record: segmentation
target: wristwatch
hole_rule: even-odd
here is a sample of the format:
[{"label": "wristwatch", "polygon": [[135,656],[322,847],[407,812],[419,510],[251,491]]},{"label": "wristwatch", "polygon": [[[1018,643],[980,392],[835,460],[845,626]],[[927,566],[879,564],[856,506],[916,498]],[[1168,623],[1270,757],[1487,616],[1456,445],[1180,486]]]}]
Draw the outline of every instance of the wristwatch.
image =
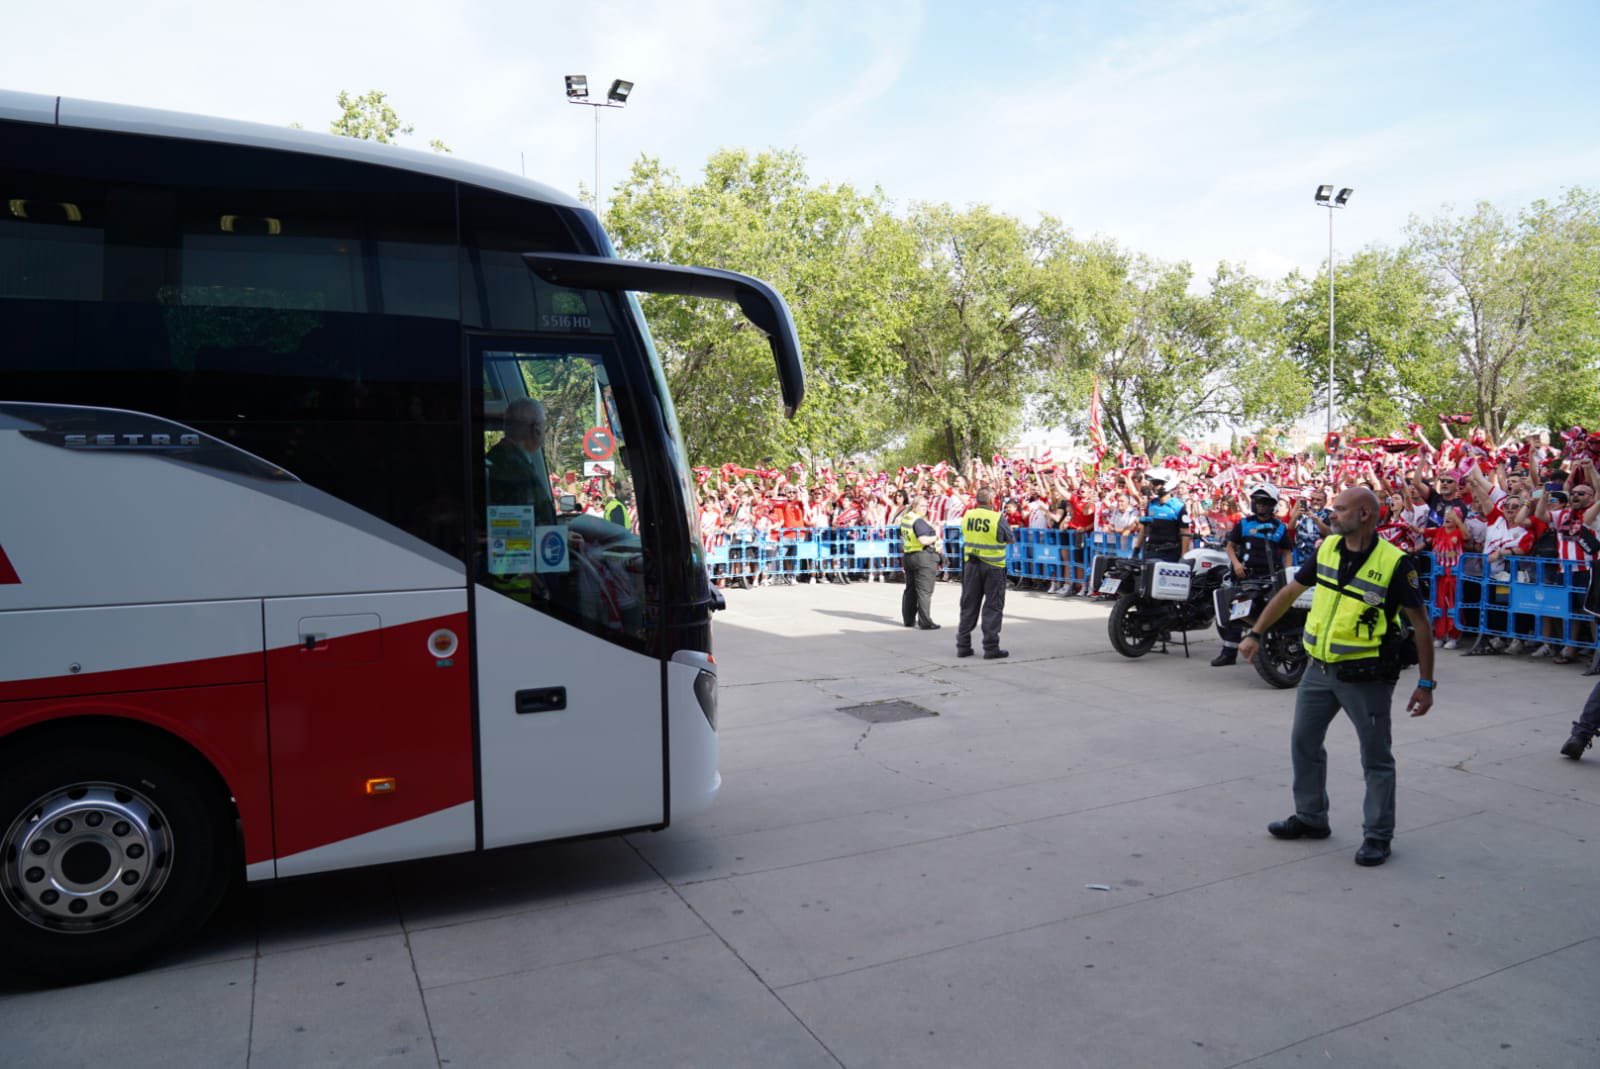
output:
[{"label": "wristwatch", "polygon": [[1248,632],[1247,637],[1255,640],[1258,642],[1264,642],[1265,635],[1253,629]]},{"label": "wristwatch", "polygon": [[1437,689],[1437,681],[1433,679],[1419,679],[1417,683],[1417,688],[1424,690],[1431,691]]}]

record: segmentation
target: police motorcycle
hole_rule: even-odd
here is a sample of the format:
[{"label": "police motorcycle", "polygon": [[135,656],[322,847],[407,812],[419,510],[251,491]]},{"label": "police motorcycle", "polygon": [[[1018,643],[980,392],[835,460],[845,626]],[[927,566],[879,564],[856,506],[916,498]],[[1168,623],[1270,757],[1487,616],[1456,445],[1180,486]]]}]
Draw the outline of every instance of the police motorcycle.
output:
[{"label": "police motorcycle", "polygon": [[[1313,598],[1314,589],[1307,589],[1291,605],[1261,640],[1252,663],[1260,677],[1271,686],[1278,689],[1289,689],[1297,686],[1310,660],[1303,644],[1304,627]],[[1266,605],[1293,576],[1293,570],[1289,569],[1269,576],[1240,579],[1216,591],[1216,618],[1220,621],[1229,621],[1253,630],[1255,620]]]},{"label": "police motorcycle", "polygon": [[[1228,580],[1217,590],[1215,610],[1224,649],[1212,666],[1230,665],[1235,662],[1235,647],[1245,630],[1251,630],[1264,607],[1293,576],[1293,569],[1281,570],[1274,566],[1269,573]],[[1262,679],[1274,688],[1287,689],[1297,686],[1309,660],[1302,643],[1304,627],[1314,592],[1308,589],[1297,599],[1259,643],[1259,650],[1251,662]],[[1282,523],[1274,519],[1281,492],[1269,482],[1252,487],[1249,496],[1253,515],[1240,520],[1247,552],[1256,560],[1275,560],[1280,551],[1266,531]]]},{"label": "police motorcycle", "polygon": [[[1116,598],[1108,619],[1108,636],[1114,650],[1126,657],[1139,658],[1160,644],[1164,649],[1171,633],[1181,634],[1184,650],[1188,656],[1187,631],[1210,629],[1215,618],[1214,596],[1230,571],[1226,553],[1210,547],[1196,547],[1175,561],[1134,557],[1097,556],[1091,581],[1095,592]],[[1157,468],[1146,472],[1146,478],[1158,487],[1175,486],[1178,479],[1171,472]]]}]

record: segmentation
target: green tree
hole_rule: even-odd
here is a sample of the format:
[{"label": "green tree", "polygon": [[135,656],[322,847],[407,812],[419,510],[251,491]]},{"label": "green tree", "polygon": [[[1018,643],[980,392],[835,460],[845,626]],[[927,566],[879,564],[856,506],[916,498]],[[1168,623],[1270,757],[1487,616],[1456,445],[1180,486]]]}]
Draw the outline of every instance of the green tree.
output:
[{"label": "green tree", "polygon": [[1277,345],[1279,308],[1260,282],[1237,268],[1222,265],[1203,294],[1194,292],[1188,263],[1164,264],[1101,239],[1082,248],[1075,270],[1079,312],[1067,336],[1067,350],[1043,411],[1079,431],[1085,427],[1092,381],[1099,380],[1108,445],[1153,456],[1171,448],[1181,433],[1207,430],[1220,424],[1293,421],[1309,403],[1309,386]]},{"label": "green tree", "polygon": [[730,304],[670,296],[646,296],[644,305],[682,421],[690,453],[697,462],[772,457],[836,457],[879,449],[895,420],[892,395],[883,385],[900,370],[895,346],[909,315],[903,296],[911,266],[911,245],[903,227],[887,212],[880,193],[811,184],[798,153],[723,151],[711,157],[699,182],[689,186],[654,159],[641,159],[606,210],[607,229],[622,254],[641,259],[712,266],[751,274],[773,285],[788,301],[800,336],[807,374],[807,401],[794,421],[782,417],[771,353],[764,337]]},{"label": "green tree", "polygon": [[[329,125],[330,132],[337,135],[389,144],[395,143],[398,135],[414,135],[414,125],[403,122],[388,101],[386,92],[373,89],[359,96],[341,90],[336,100],[341,114]],[[433,139],[428,143],[435,152],[449,153],[450,149],[441,140]]]},{"label": "green tree", "polygon": [[1042,374],[1057,362],[1074,294],[1071,279],[1073,241],[1057,221],[1046,217],[1034,228],[980,206],[961,213],[946,205],[922,205],[909,221],[918,267],[904,298],[911,315],[899,343],[904,365],[905,409],[914,427],[936,428],[947,459],[958,462],[990,453],[1020,424],[1027,399],[1038,392]]},{"label": "green tree", "polygon": [[1470,216],[1441,215],[1427,222],[1414,218],[1409,229],[1410,246],[1437,288],[1437,314],[1466,397],[1486,431],[1495,439],[1531,420],[1596,414],[1595,396],[1600,373],[1596,355],[1600,329],[1596,263],[1600,208],[1593,193],[1574,189],[1557,202],[1536,201],[1513,222],[1484,202]]},{"label": "green tree", "polygon": [[[1363,434],[1380,435],[1394,432],[1413,420],[1431,428],[1438,413],[1459,408],[1462,384],[1446,346],[1446,333],[1437,313],[1439,298],[1434,282],[1413,250],[1364,249],[1336,268],[1334,301],[1335,323],[1334,365],[1335,407],[1339,425]],[[1325,404],[1328,374],[1328,285],[1326,272],[1311,278],[1294,271],[1281,283],[1282,343],[1315,391],[1312,402]]]}]

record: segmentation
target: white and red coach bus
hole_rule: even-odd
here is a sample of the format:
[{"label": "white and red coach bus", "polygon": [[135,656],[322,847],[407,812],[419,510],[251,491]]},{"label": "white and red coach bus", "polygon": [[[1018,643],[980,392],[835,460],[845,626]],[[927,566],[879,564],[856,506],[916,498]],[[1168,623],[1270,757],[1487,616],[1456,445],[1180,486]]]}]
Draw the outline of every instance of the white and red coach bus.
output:
[{"label": "white and red coach bus", "polygon": [[[711,610],[687,465],[661,366],[632,292],[668,292],[734,300],[770,340],[791,415],[805,389],[795,330],[783,301],[763,283],[733,273],[618,261],[591,210],[550,188],[449,158],[312,133],[36,95],[0,93],[0,961],[69,978],[134,968],[193,932],[237,873],[256,881],[602,832],[659,828],[710,803],[718,788]],[[634,492],[626,526],[581,513],[557,478],[605,455]]]}]

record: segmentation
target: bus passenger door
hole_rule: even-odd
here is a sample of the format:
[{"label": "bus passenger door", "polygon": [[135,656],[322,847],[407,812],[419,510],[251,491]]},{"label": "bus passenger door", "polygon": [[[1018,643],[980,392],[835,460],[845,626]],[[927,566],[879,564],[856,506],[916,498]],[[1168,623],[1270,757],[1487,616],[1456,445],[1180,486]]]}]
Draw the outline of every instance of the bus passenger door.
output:
[{"label": "bus passenger door", "polygon": [[478,340],[473,354],[482,372],[482,423],[474,431],[483,465],[476,501],[475,632],[483,845],[488,847],[661,824],[665,818],[662,661],[647,651],[655,591],[639,532],[650,528],[628,479],[625,395],[614,388],[607,364],[613,353],[600,339]]},{"label": "bus passenger door", "polygon": [[279,877],[471,850],[475,847],[466,590],[460,588],[430,591],[268,599],[264,602],[276,872]]}]

